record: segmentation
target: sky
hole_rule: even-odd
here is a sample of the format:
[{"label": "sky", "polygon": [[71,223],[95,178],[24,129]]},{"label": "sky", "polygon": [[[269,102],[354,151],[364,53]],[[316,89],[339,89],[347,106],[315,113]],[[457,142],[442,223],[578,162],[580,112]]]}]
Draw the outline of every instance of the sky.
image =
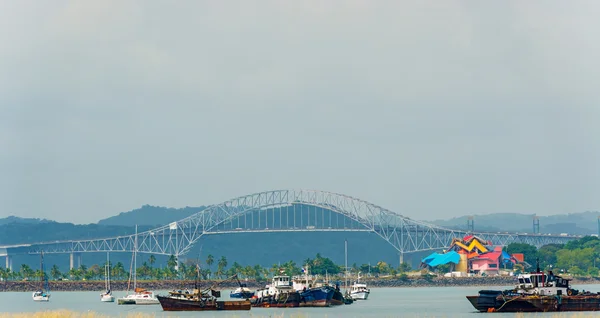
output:
[{"label": "sky", "polygon": [[547,215],[600,210],[600,58],[600,2],[594,1],[304,1],[37,1],[0,1],[0,218],[12,215],[87,224],[146,204],[173,207],[215,204],[238,196],[274,189],[318,189],[351,195],[412,218],[430,220],[466,215],[508,212]]}]

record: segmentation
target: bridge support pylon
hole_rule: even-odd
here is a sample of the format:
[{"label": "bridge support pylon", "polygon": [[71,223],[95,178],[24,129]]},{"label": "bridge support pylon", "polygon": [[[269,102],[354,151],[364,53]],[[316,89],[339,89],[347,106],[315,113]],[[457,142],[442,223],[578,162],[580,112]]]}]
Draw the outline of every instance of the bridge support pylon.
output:
[{"label": "bridge support pylon", "polygon": [[404,254],[405,253],[401,252],[399,254],[399,267],[404,261]]},{"label": "bridge support pylon", "polygon": [[12,272],[12,256],[8,255],[6,257],[6,269],[10,269]]},{"label": "bridge support pylon", "polygon": [[71,253],[70,254],[70,269],[79,268],[81,265],[81,253],[77,253],[73,252]]}]

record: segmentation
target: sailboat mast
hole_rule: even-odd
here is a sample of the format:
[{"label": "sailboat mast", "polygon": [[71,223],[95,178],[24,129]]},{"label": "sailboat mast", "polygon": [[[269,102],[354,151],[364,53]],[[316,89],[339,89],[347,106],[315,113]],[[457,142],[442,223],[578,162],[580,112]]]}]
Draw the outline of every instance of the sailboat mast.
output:
[{"label": "sailboat mast", "polygon": [[134,293],[136,289],[136,287],[137,265],[137,253],[138,235],[138,227],[136,223],[135,230],[134,249],[134,266],[133,270],[134,274],[133,276],[134,282]]},{"label": "sailboat mast", "polygon": [[106,277],[107,282],[106,287],[107,287],[107,291],[110,290],[110,267],[109,252],[107,252],[107,260],[106,269],[107,279]]},{"label": "sailboat mast", "polygon": [[348,269],[347,252],[347,240],[345,240],[345,280],[344,282],[346,290],[347,288],[347,273]]}]

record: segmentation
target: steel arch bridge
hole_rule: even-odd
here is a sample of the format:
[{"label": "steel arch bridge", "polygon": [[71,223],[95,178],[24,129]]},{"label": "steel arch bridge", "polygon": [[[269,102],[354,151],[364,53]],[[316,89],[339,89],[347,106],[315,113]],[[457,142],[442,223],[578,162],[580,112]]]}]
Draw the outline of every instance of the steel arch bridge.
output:
[{"label": "steel arch bridge", "polygon": [[437,250],[449,247],[453,238],[474,234],[499,246],[504,246],[514,242],[525,243],[537,246],[554,243],[561,244],[580,237],[578,236],[502,234],[498,233],[469,233],[465,231],[449,229],[409,218],[369,202],[346,195],[330,192],[314,190],[274,190],[238,197],[219,204],[209,206],[195,214],[173,223],[133,235],[99,239],[65,241],[49,243],[32,244],[26,248],[28,254],[47,253],[116,252],[131,252],[135,250],[144,253],[181,256],[186,254],[203,235],[227,233],[316,231],[361,231],[374,233],[394,247],[400,254],[431,250]]}]

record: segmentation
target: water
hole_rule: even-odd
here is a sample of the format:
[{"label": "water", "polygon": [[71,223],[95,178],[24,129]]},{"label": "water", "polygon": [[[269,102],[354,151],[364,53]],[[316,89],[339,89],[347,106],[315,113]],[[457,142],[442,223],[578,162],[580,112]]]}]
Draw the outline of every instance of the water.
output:
[{"label": "water", "polygon": [[[326,308],[253,308],[249,311],[197,312],[164,312],[159,305],[142,306],[128,305],[118,305],[114,303],[100,303],[100,292],[53,292],[49,303],[37,303],[32,301],[31,292],[8,292],[0,293],[0,312],[30,312],[65,309],[71,311],[84,312],[91,311],[115,317],[124,316],[131,313],[140,313],[153,314],[158,317],[227,317],[339,317],[482,317],[489,315],[476,312],[464,296],[475,295],[483,287],[424,287],[420,288],[371,288],[371,293],[367,301],[356,301],[352,304]],[[524,314],[520,317],[591,317],[596,314],[591,313],[544,313]],[[600,285],[583,285],[576,287],[594,292],[600,291]],[[515,317],[515,313],[494,313],[492,317]],[[126,292],[113,292],[116,298],[124,296]],[[228,299],[229,291],[222,291],[223,300]],[[163,291],[157,294],[167,294]]]}]

